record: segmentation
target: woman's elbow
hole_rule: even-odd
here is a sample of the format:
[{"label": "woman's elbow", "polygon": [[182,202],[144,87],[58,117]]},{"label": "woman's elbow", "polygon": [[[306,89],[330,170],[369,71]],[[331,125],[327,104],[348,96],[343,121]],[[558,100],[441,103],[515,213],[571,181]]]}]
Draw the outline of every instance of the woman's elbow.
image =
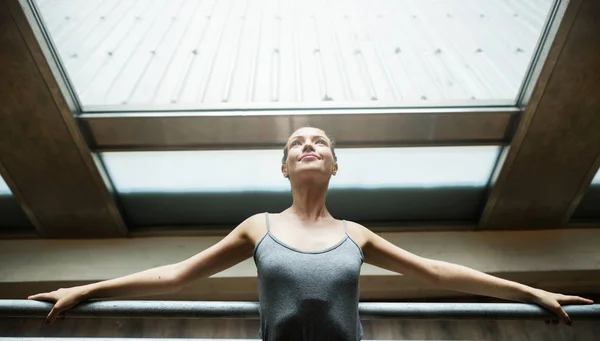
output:
[{"label": "woman's elbow", "polygon": [[423,276],[422,276],[424,280],[430,284],[437,286],[441,285],[441,276],[440,269],[438,261],[432,259],[428,259],[424,258]]},{"label": "woman's elbow", "polygon": [[180,263],[176,263],[169,266],[168,273],[166,274],[168,286],[170,290],[174,292],[179,291],[183,288],[188,285],[188,279],[186,278],[190,276],[186,276]]}]

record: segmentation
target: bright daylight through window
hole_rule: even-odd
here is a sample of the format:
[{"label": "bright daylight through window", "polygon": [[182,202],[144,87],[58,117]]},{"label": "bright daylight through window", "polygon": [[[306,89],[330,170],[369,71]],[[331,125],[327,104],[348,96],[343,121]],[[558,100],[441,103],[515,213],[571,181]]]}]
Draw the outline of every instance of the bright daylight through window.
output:
[{"label": "bright daylight through window", "polygon": [[0,175],[0,195],[10,195],[11,193],[11,192],[8,186],[2,177]]},{"label": "bright daylight through window", "polygon": [[[266,190],[279,191],[289,191],[289,182],[280,174],[282,150],[247,150],[243,151],[188,151],[166,152],[110,152],[102,154],[108,171],[118,192],[123,193],[148,192],[216,192]],[[340,169],[338,174],[331,179],[331,188],[429,188],[463,186],[486,187],[500,148],[496,146],[480,146],[478,147],[440,147],[336,149]]]},{"label": "bright daylight through window", "polygon": [[36,0],[41,16],[84,111],[135,110],[270,108],[345,108],[514,105],[544,29],[553,1],[491,0],[343,0],[167,0],[145,1],[123,0]]}]

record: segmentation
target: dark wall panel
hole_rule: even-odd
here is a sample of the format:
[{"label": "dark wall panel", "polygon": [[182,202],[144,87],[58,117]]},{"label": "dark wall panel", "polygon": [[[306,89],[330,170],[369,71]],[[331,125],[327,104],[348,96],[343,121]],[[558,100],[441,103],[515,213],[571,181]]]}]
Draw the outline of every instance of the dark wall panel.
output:
[{"label": "dark wall panel", "polygon": [[[330,189],[327,201],[328,208],[334,217],[359,222],[390,223],[411,221],[477,221],[485,189],[474,187],[449,187],[445,188]],[[121,194],[119,199],[129,227],[177,225],[204,225],[208,228],[220,225],[237,225],[249,216],[262,212],[279,212],[292,205],[292,197],[290,192],[237,192],[203,193],[143,193]]]},{"label": "dark wall panel", "polygon": [[35,232],[35,229],[25,214],[15,198],[9,194],[0,194],[0,233],[13,232]]},{"label": "dark wall panel", "polygon": [[582,199],[573,215],[572,220],[595,220],[600,221],[600,184],[592,184]]}]

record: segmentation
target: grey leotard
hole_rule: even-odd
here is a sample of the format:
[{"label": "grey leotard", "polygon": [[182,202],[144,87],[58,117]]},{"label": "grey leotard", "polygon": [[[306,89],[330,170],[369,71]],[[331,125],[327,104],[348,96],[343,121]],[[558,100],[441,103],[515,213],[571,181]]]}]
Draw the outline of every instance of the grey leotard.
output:
[{"label": "grey leotard", "polygon": [[277,239],[270,231],[268,214],[265,213],[267,232],[254,248],[254,258],[258,271],[258,276],[260,307],[260,328],[259,337],[266,341],[353,341],[362,340],[363,332],[358,313],[359,291],[359,276],[364,257],[361,249],[348,235],[345,221],[343,221],[345,237],[335,245],[322,251],[302,251],[285,244]]}]

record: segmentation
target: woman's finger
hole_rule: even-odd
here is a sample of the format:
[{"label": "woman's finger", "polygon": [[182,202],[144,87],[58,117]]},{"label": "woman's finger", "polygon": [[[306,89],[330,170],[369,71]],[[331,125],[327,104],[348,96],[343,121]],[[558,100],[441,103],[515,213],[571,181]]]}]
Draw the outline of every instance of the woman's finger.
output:
[{"label": "woman's finger", "polygon": [[[572,323],[571,319],[561,306],[559,305],[560,306],[556,307],[555,312],[558,316],[562,322],[568,325],[571,325]],[[558,320],[557,323],[554,324],[558,324]]]},{"label": "woman's finger", "polygon": [[52,300],[55,298],[49,293],[39,293],[41,294],[37,294],[29,296],[28,295],[28,299],[35,300]]},{"label": "woman's finger", "polygon": [[592,300],[577,296],[566,296],[559,299],[559,303],[564,304],[592,304],[595,302]]},{"label": "woman's finger", "polygon": [[55,322],[54,321],[59,313],[60,313],[60,310],[55,307],[57,306],[54,306],[49,313],[46,319],[46,323],[49,324],[53,322]]}]

